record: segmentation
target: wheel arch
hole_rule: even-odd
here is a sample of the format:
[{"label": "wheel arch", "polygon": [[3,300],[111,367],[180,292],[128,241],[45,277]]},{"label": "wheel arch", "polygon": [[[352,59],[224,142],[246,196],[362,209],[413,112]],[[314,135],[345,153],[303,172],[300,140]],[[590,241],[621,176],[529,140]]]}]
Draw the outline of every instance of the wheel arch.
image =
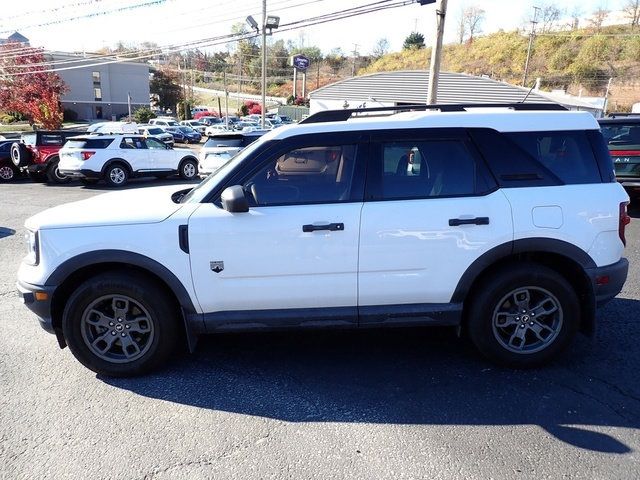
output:
[{"label": "wheel arch", "polygon": [[192,160],[198,163],[198,158],[193,155],[189,154],[182,157],[179,162],[179,169],[183,164],[184,162],[188,160]]},{"label": "wheel arch", "polygon": [[506,243],[498,246],[486,252],[473,262],[461,277],[450,302],[462,302],[466,305],[476,290],[481,287],[483,281],[496,270],[510,263],[516,263],[522,261],[531,261],[548,267],[560,274],[572,285],[578,295],[582,311],[580,327],[584,334],[592,335],[595,329],[595,295],[591,281],[585,270],[596,267],[595,262],[585,251],[574,245],[557,239],[541,238],[529,238]]},{"label": "wheel arch", "polygon": [[112,164],[117,163],[121,163],[127,168],[129,175],[132,175],[134,172],[129,162],[124,159],[117,157],[116,158],[112,158],[107,161],[103,166],[101,170],[101,175],[104,175],[106,171]]},{"label": "wheel arch", "polygon": [[84,281],[97,274],[115,270],[140,273],[157,282],[171,298],[182,317],[188,346],[192,352],[195,347],[198,334],[204,331],[202,315],[197,313],[190,295],[180,280],[167,268],[151,258],[132,252],[116,250],[103,250],[88,252],[68,260],[62,264],[49,276],[44,285],[56,287],[52,297],[51,310],[53,328],[57,332],[61,331],[62,316],[66,302],[75,289]]}]

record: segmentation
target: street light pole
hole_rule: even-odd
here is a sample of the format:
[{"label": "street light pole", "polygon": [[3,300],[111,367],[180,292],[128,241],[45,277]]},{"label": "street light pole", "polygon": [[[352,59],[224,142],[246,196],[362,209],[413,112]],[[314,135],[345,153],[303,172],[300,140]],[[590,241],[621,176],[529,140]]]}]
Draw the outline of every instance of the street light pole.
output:
[{"label": "street light pole", "polygon": [[261,128],[265,130],[266,102],[266,60],[267,56],[266,49],[266,39],[267,17],[267,0],[263,0],[262,17],[262,86],[262,103]]},{"label": "street light pole", "polygon": [[439,0],[439,2],[436,6],[436,34],[434,43],[432,50],[429,74],[428,95],[427,104],[436,104],[437,102],[438,84],[440,71],[441,57],[445,20],[447,5],[447,0]]}]

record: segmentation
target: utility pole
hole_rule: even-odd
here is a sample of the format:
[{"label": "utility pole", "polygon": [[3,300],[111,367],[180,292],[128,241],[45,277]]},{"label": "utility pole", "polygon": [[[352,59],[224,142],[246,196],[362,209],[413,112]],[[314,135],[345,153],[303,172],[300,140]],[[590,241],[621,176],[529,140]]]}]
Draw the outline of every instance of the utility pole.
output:
[{"label": "utility pole", "polygon": [[427,104],[436,104],[437,102],[438,85],[439,79],[443,38],[447,5],[447,0],[439,0],[436,6],[436,34],[434,43],[432,50],[429,74],[428,95]]},{"label": "utility pole", "polygon": [[354,44],[353,57],[352,73],[351,76],[353,77],[355,76],[356,68],[356,62],[357,56],[358,54],[357,49],[359,46],[359,44]]},{"label": "utility pole", "polygon": [[184,68],[182,74],[183,93],[184,119],[186,120],[188,119],[187,110],[187,95],[186,74],[186,59],[184,59]]},{"label": "utility pole", "polygon": [[537,21],[538,12],[540,11],[540,7],[534,6],[534,14],[533,18],[530,23],[531,23],[531,30],[530,34],[525,66],[523,77],[522,86],[526,87],[527,82],[527,78],[529,65],[533,42],[535,35],[535,27],[538,22]]},{"label": "utility pole", "polygon": [[266,49],[266,38],[267,16],[267,0],[263,0],[262,11],[262,80],[262,105],[261,112],[262,110],[261,121],[261,128],[265,130],[266,102],[266,60],[267,56]]},{"label": "utility pole", "polygon": [[609,78],[605,94],[605,98],[603,106],[603,115],[606,116],[608,108],[609,95],[612,82],[613,78]]},{"label": "utility pole", "polygon": [[224,70],[223,71],[223,83],[225,98],[225,127],[228,131],[229,113],[229,109],[228,105],[229,93],[227,89],[226,73],[226,69]]}]

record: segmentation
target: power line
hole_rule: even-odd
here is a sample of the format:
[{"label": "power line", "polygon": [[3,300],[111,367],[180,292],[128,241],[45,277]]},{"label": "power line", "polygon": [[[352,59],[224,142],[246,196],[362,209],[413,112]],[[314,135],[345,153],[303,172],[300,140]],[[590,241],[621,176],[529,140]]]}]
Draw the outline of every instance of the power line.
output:
[{"label": "power line", "polygon": [[[308,26],[317,25],[342,19],[388,9],[401,7],[410,4],[415,3],[415,0],[402,0],[398,1],[390,0],[379,0],[379,1],[367,4],[310,18],[299,20],[282,25],[275,33],[280,33]],[[170,51],[156,52],[127,58],[110,60],[86,65],[59,68],[41,69],[36,73],[45,73],[70,70],[81,68],[87,68],[101,65],[128,62],[145,59],[177,52],[187,50],[186,44],[174,46]],[[229,34],[193,42],[188,43],[190,48],[198,47],[209,47],[222,44],[231,41],[238,41],[257,37],[255,33],[248,33],[246,34]],[[14,76],[27,75],[35,72],[17,72],[4,75],[9,77]]]}]

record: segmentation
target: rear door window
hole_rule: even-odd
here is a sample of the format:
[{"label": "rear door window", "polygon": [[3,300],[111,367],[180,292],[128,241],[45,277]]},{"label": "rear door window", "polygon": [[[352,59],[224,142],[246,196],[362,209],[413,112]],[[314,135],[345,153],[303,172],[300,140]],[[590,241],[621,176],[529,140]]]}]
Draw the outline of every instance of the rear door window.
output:
[{"label": "rear door window", "polygon": [[624,124],[620,123],[618,124],[601,125],[601,130],[604,137],[608,144],[610,149],[624,149],[627,147],[635,147],[632,149],[640,149],[640,124]]},{"label": "rear door window", "polygon": [[566,184],[577,184],[598,183],[602,181],[599,169],[588,138],[586,133],[582,131],[556,131],[552,132],[525,132],[505,133],[504,135],[556,176],[559,180]]},{"label": "rear door window", "polygon": [[[464,142],[456,139],[435,139],[423,141],[407,141],[386,143],[382,145],[382,197],[388,200],[470,195],[475,194],[479,177],[477,173],[476,161]],[[480,177],[483,186],[482,190],[487,190]]]}]

